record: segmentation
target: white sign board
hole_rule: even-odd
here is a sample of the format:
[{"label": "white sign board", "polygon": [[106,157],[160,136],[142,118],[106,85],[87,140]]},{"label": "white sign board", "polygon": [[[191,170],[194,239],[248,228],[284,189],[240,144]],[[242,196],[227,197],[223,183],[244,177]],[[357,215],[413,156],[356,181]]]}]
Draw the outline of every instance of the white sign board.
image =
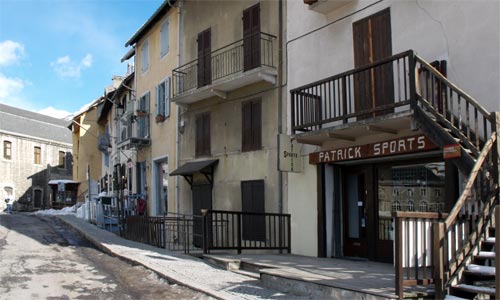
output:
[{"label": "white sign board", "polygon": [[58,191],[60,192],[64,192],[65,190],[65,183],[63,182],[59,182],[58,185]]},{"label": "white sign board", "polygon": [[295,141],[291,141],[291,137],[285,134],[279,134],[278,137],[278,148],[279,170],[286,172],[294,172],[298,173],[302,172],[303,162],[301,154],[301,145]]}]

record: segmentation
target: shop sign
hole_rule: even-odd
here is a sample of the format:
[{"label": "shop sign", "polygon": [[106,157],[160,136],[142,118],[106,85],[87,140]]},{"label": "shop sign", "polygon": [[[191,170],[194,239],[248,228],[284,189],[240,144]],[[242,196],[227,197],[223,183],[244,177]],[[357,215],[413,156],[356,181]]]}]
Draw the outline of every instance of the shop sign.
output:
[{"label": "shop sign", "polygon": [[309,154],[309,164],[328,163],[360,159],[378,157],[426,151],[437,148],[425,135],[418,135],[417,136],[405,137],[369,144],[322,151]]},{"label": "shop sign", "polygon": [[279,165],[279,170],[285,172],[295,172],[299,173],[302,172],[302,166],[301,145],[297,142],[295,140],[291,140],[290,136],[281,133],[278,137],[278,141],[279,145],[278,149]]},{"label": "shop sign", "polygon": [[461,148],[459,144],[450,144],[452,145],[447,145],[443,147],[443,158],[445,159],[449,159],[461,157]]},{"label": "shop sign", "polygon": [[58,192],[64,192],[65,190],[65,183],[63,182],[58,182]]}]

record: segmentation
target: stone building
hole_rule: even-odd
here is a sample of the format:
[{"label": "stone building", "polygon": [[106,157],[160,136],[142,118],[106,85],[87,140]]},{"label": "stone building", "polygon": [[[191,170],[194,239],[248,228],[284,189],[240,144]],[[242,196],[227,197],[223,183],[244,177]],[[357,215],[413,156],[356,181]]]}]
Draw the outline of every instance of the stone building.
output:
[{"label": "stone building", "polygon": [[67,121],[5,105],[0,103],[0,141],[2,149],[0,161],[0,167],[2,174],[0,181],[0,210],[5,209],[6,203],[2,200],[8,197],[14,198],[16,210],[30,210],[41,209],[49,207],[52,193],[48,181],[65,179],[70,181],[72,172],[71,133],[66,127]]}]

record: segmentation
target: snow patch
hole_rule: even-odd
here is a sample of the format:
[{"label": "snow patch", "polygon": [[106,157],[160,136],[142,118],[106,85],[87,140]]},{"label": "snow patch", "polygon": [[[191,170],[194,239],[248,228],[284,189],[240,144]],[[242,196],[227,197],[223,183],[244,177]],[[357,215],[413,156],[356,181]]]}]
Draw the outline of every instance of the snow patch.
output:
[{"label": "snow patch", "polygon": [[33,213],[36,215],[75,215],[76,213],[76,206],[71,206],[73,207],[65,207],[59,210],[54,209],[40,210]]}]

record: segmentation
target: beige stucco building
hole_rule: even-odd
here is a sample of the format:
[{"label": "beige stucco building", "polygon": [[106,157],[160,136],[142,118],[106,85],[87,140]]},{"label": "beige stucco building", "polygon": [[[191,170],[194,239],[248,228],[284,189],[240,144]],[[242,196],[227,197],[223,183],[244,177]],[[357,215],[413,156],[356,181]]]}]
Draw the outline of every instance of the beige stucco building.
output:
[{"label": "beige stucco building", "polygon": [[281,175],[277,167],[277,135],[280,129],[281,60],[279,44],[283,30],[282,16],[280,12],[281,1],[182,1],[181,12],[181,66],[172,72],[172,101],[181,107],[180,124],[179,168],[170,174],[180,178],[180,213],[200,215],[202,209],[276,213],[286,211],[286,204],[282,202]]},{"label": "beige stucco building", "polygon": [[175,212],[177,208],[176,199],[176,178],[168,178],[168,173],[175,169],[177,165],[177,107],[170,102],[171,76],[172,70],[178,66],[178,12],[176,7],[171,7],[169,1],[165,1],[137,32],[127,41],[126,46],[132,46],[135,50],[135,71],[134,88],[135,122],[132,137],[138,138],[137,142],[130,143],[125,148],[133,150],[134,187],[132,192],[139,194],[147,200],[148,204],[147,210],[149,215],[162,215],[168,211]]}]

